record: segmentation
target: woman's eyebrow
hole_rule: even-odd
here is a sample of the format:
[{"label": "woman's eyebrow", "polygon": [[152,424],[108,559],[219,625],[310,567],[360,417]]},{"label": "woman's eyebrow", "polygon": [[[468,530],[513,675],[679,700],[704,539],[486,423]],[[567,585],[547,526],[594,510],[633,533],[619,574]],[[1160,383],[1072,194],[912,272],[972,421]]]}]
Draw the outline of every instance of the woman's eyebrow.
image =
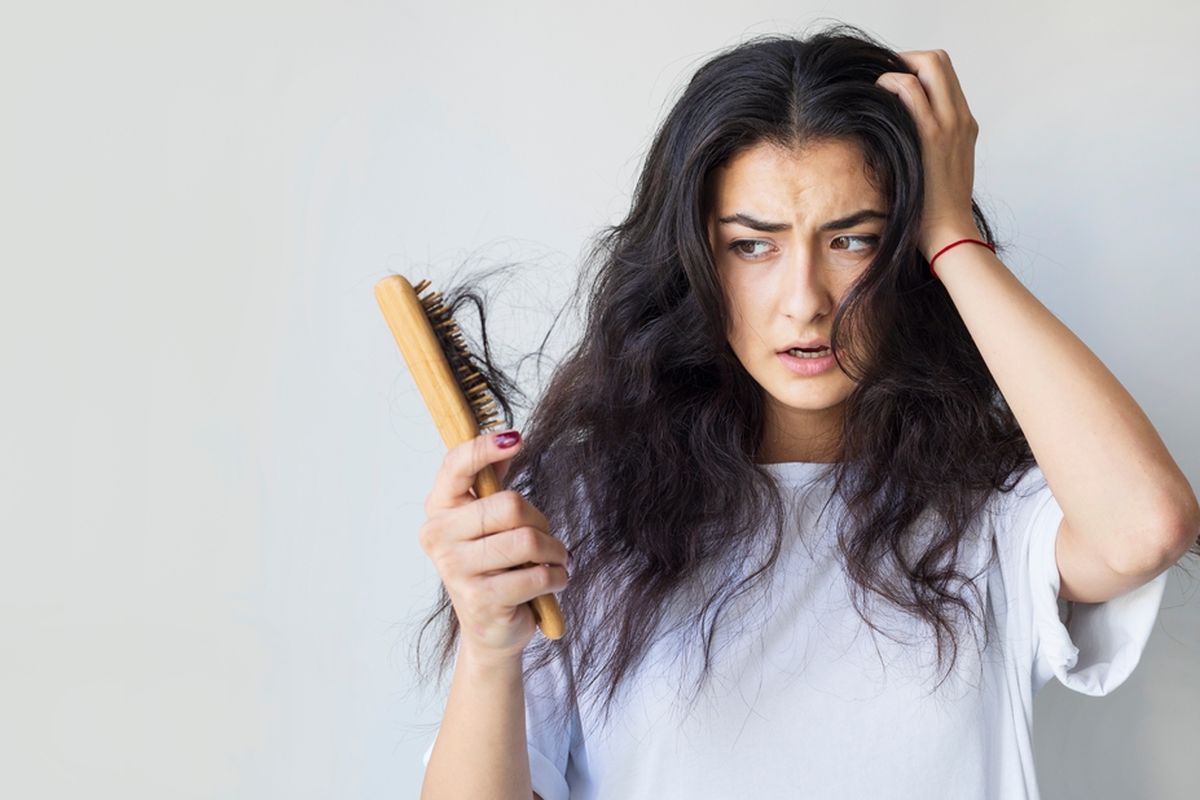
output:
[{"label": "woman's eyebrow", "polygon": [[[763,232],[775,232],[791,230],[792,224],[784,222],[770,222],[759,220],[745,213],[739,212],[728,216],[720,217],[718,221],[722,224],[739,224]],[[825,223],[819,227],[820,231],[840,230],[853,227],[871,219],[881,219],[887,221],[887,213],[872,209],[862,209],[847,216]]]}]

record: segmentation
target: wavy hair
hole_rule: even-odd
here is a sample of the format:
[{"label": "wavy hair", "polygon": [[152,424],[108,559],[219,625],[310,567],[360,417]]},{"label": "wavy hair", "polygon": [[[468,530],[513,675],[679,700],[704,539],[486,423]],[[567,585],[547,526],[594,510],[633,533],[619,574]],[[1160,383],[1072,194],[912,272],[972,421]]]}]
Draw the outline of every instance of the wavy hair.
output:
[{"label": "wavy hair", "polygon": [[[568,631],[559,641],[536,636],[527,651],[527,675],[560,660],[572,705],[587,693],[602,698],[605,721],[615,696],[665,629],[670,603],[711,571],[719,578],[691,617],[705,656],[696,692],[709,677],[715,631],[727,604],[764,582],[777,560],[785,537],[786,494],[757,459],[766,421],[763,391],[741,365],[725,338],[727,307],[708,240],[706,180],[715,168],[760,142],[795,147],[820,140],[846,140],[859,145],[871,180],[887,200],[891,215],[874,257],[834,313],[831,341],[836,358],[856,384],[845,402],[840,458],[823,471],[847,510],[837,538],[857,613],[876,632],[866,602],[873,593],[928,626],[936,643],[938,664],[952,668],[958,652],[957,620],[983,621],[984,643],[991,635],[973,577],[957,570],[958,547],[995,491],[1008,492],[1035,463],[1029,444],[942,283],[933,278],[916,242],[925,189],[919,136],[914,120],[898,97],[874,83],[881,72],[912,72],[898,54],[853,25],[837,24],[808,36],[762,35],[722,51],[700,66],[659,127],[644,161],[627,216],[596,235],[579,275],[575,301],[587,290],[583,334],[557,366],[523,427],[524,448],[514,457],[505,482],[542,511],[572,555],[571,583],[559,596]],[[516,387],[491,360],[480,298],[468,285],[444,295],[452,310],[471,300],[479,309],[483,345],[479,368],[490,380],[512,428],[508,396]],[[439,671],[444,674],[457,648],[459,624],[443,585],[439,605],[421,628],[443,619]],[[972,212],[982,235],[1003,252],[976,201]],[[918,539],[917,520],[930,515],[935,523],[932,537]],[[773,533],[766,558],[754,558],[768,533]]]}]

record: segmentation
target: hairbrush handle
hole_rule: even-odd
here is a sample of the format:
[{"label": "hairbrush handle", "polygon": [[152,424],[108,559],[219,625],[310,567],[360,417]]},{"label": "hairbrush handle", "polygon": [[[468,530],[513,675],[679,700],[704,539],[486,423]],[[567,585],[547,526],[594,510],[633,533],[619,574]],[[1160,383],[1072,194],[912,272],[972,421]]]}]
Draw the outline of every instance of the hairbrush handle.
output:
[{"label": "hairbrush handle", "polygon": [[[452,448],[479,435],[479,423],[462,386],[452,370],[425,305],[410,282],[401,275],[393,274],[376,283],[374,293],[381,310],[447,448]],[[559,605],[552,594],[545,594],[530,601],[538,626],[548,639],[558,639],[564,634],[565,626]],[[487,464],[477,473],[474,488],[477,497],[481,498],[500,491],[502,487],[491,464]],[[418,285],[424,289],[426,281]],[[525,566],[535,566],[532,561]]]}]

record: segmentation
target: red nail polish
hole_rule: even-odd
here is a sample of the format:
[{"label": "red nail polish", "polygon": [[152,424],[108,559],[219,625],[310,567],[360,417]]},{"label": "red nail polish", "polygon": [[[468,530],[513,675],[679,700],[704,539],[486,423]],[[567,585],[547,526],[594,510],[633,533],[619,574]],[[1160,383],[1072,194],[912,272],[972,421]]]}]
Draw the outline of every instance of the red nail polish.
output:
[{"label": "red nail polish", "polygon": [[496,435],[495,442],[499,448],[507,448],[515,445],[520,439],[520,434],[516,431],[511,431]]}]

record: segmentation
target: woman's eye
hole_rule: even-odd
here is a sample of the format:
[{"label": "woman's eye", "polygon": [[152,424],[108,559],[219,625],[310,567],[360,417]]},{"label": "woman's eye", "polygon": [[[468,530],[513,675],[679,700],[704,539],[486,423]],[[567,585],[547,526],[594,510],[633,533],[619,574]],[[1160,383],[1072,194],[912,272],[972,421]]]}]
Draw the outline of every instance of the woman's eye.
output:
[{"label": "woman's eye", "polygon": [[[835,245],[834,249],[838,249],[849,250],[849,252],[862,252],[874,248],[878,241],[878,237],[874,236],[865,236],[843,235],[834,238],[832,241]],[[855,250],[851,250],[847,247],[838,247],[836,243],[840,241],[850,241],[855,240],[866,243],[866,246]]]},{"label": "woman's eye", "polygon": [[[874,249],[880,237],[868,235],[841,235],[832,240],[833,249],[842,250],[853,253],[864,253]],[[770,243],[764,240],[738,240],[731,243],[728,249],[748,259],[755,260],[766,254],[766,250],[754,250],[759,245],[769,248]],[[856,247],[849,246],[851,242],[861,243]]]},{"label": "woman's eye", "polygon": [[739,240],[730,244],[729,249],[741,255],[752,258],[756,258],[763,253],[749,252],[743,248],[748,245],[752,248],[756,245],[768,245],[768,242],[761,240]]}]

